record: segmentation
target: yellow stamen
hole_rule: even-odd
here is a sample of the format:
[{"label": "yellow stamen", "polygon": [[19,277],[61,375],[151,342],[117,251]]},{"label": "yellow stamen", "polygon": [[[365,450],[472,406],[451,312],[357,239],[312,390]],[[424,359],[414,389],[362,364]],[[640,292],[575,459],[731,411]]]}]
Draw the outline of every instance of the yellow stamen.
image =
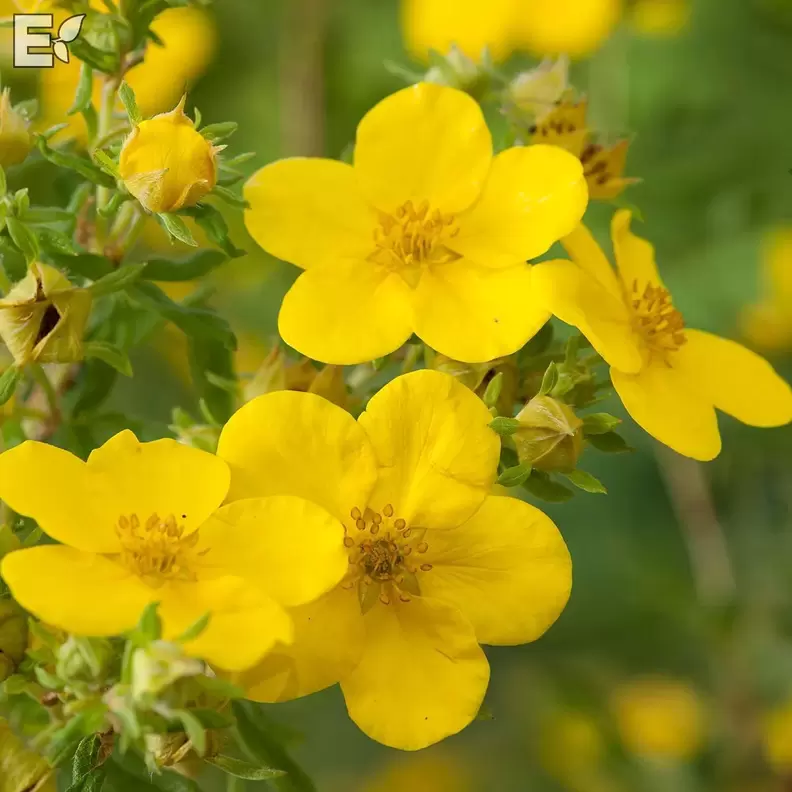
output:
[{"label": "yellow stamen", "polygon": [[670,354],[679,350],[687,341],[684,330],[685,326],[683,316],[674,306],[669,292],[661,286],[648,285],[641,291],[636,280],[632,288],[631,303],[633,311],[633,325],[635,330],[642,338],[651,356],[659,358],[670,367]]}]

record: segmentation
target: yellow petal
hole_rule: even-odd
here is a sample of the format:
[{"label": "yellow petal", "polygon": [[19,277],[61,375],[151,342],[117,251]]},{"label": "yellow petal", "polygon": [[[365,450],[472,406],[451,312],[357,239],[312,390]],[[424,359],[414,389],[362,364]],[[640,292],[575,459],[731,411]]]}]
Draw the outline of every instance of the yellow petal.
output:
[{"label": "yellow petal", "polygon": [[434,567],[420,577],[421,594],[454,605],[473,625],[478,641],[485,644],[514,645],[536,640],[555,622],[568,601],[572,583],[572,562],[564,540],[553,522],[538,509],[512,497],[488,497],[475,515],[458,528],[448,531],[427,533],[429,549],[424,557]]},{"label": "yellow petal", "polygon": [[536,55],[553,55],[565,53],[573,57],[584,57],[599,48],[604,42],[620,19],[622,8],[621,0],[533,0],[524,0],[515,4],[516,12],[514,34],[516,41]]},{"label": "yellow petal", "polygon": [[576,264],[597,280],[616,297],[621,299],[623,294],[622,287],[614,269],[602,249],[586,226],[581,222],[576,228],[565,237],[561,241],[567,253]]},{"label": "yellow petal", "polygon": [[409,602],[375,606],[366,616],[366,645],[360,664],[341,684],[350,717],[369,737],[391,747],[407,750],[419,750],[462,730],[475,718],[480,708],[489,680],[489,668],[485,655],[477,643],[471,626],[456,609],[438,601],[419,596]]},{"label": "yellow petal", "polygon": [[624,372],[634,373],[640,370],[643,364],[641,351],[631,326],[631,316],[621,297],[616,297],[598,281],[575,263],[561,260],[539,263],[533,269],[533,285],[538,297],[548,309],[561,320],[578,328],[602,357],[611,365]]},{"label": "yellow petal", "polygon": [[349,365],[369,361],[393,352],[405,343],[412,333],[412,317],[409,288],[402,278],[382,266],[365,261],[348,260],[310,269],[300,276],[284,298],[279,315],[279,331],[285,342],[309,358],[330,364]]},{"label": "yellow petal", "polygon": [[108,491],[103,480],[93,474],[83,461],[65,450],[41,442],[27,441],[0,455],[0,496],[15,512],[34,519],[48,535],[59,541],[84,551],[104,553],[117,553],[121,547],[114,527],[122,514],[113,507],[112,490]]},{"label": "yellow petal", "polygon": [[370,400],[359,421],[371,440],[380,468],[378,484],[369,504],[379,511],[389,502],[396,509],[397,515],[413,526],[440,528],[456,526],[473,514],[483,501],[493,484],[500,452],[500,441],[489,427],[491,415],[481,400],[470,390],[448,375],[436,371],[422,370],[393,379]]},{"label": "yellow petal", "polygon": [[467,212],[459,218],[459,233],[449,243],[449,247],[464,257],[484,266],[504,267],[520,263],[544,253],[558,240],[572,231],[580,222],[588,202],[587,186],[580,161],[571,154],[556,146],[535,145],[508,149],[495,157],[490,174],[480,200]]},{"label": "yellow petal", "polygon": [[792,421],[792,390],[787,382],[783,380],[766,360],[738,343],[698,330],[687,330],[687,341],[678,354],[684,362],[687,374],[700,394],[722,411],[751,426],[771,427],[784,425]]},{"label": "yellow petal", "polygon": [[414,295],[415,332],[428,346],[453,359],[468,363],[481,363],[512,354],[521,348],[549,320],[550,312],[538,300],[533,290],[531,269],[526,263],[500,269],[479,266],[463,259],[446,264],[434,266],[423,274]]},{"label": "yellow petal", "polygon": [[456,213],[468,208],[480,195],[492,161],[492,139],[478,103],[465,93],[449,87],[426,83],[420,83],[397,92],[379,103],[362,120],[357,131],[354,165],[361,188],[374,206],[389,214],[409,200],[418,205],[427,200],[433,210]]},{"label": "yellow petal", "polygon": [[697,393],[693,384],[678,367],[672,368],[661,363],[646,366],[639,374],[625,374],[611,367],[611,376],[614,387],[631,417],[648,433],[680,454],[702,461],[714,459],[721,451],[721,441],[714,406]]},{"label": "yellow petal", "polygon": [[501,60],[508,56],[511,50],[510,24],[513,0],[493,0],[483,7],[480,0],[402,0],[402,24],[406,46],[414,57],[427,61],[431,49],[446,55],[453,44],[474,61],[480,61],[485,46],[494,60]]},{"label": "yellow petal", "polygon": [[245,185],[244,196],[251,206],[245,213],[245,226],[259,245],[272,255],[303,268],[333,263],[349,258],[361,261],[374,251],[374,230],[377,224],[377,217],[364,201],[358,189],[353,168],[342,162],[316,158],[295,158],[277,161],[257,171]]},{"label": "yellow petal", "polygon": [[229,500],[277,495],[293,495],[310,501],[324,508],[338,520],[348,519],[351,509],[357,506],[363,509],[376,480],[376,462],[370,442],[358,423],[343,409],[313,394],[282,391],[261,396],[246,404],[232,416],[222,431],[217,454],[229,463],[232,473]]},{"label": "yellow petal", "polygon": [[222,568],[258,586],[277,602],[286,607],[298,606],[316,599],[338,583],[348,570],[348,554],[343,545],[344,531],[342,524],[323,508],[301,498],[287,495],[240,500],[222,507],[200,528],[200,543],[209,549],[202,561],[202,566]]},{"label": "yellow petal", "polygon": [[632,291],[637,283],[638,289],[642,293],[646,284],[663,285],[656,265],[654,247],[647,241],[633,234],[630,229],[632,214],[629,210],[619,210],[614,215],[611,226],[612,239],[617,266],[623,283],[628,291]]},{"label": "yellow petal", "polygon": [[160,602],[159,613],[162,620],[164,640],[173,640],[208,612],[210,617],[207,627],[197,638],[184,644],[190,654],[204,659],[222,669],[240,671],[250,667],[278,642],[292,641],[293,631],[291,621],[285,610],[262,591],[237,577],[223,576],[216,578],[191,582],[172,582],[156,592]]},{"label": "yellow petal", "polygon": [[197,529],[222,503],[228,491],[230,474],[226,463],[212,454],[184,445],[168,438],[141,444],[130,430],[126,430],[116,435],[89,456],[87,466],[90,473],[102,480],[106,501],[105,507],[111,528],[117,523],[119,516],[136,513],[142,522],[154,513],[165,519],[172,514],[188,534]]},{"label": "yellow petal", "polygon": [[337,683],[354,669],[361,657],[364,637],[364,625],[356,592],[338,587],[312,603],[290,610],[295,630],[293,643],[288,646],[278,646],[258,664],[235,679],[245,689],[247,698],[263,702],[285,701],[309,695]]},{"label": "yellow petal", "polygon": [[120,634],[134,627],[145,607],[157,599],[156,590],[148,587],[122,566],[102,556],[62,546],[47,545],[13,552],[2,559],[0,571],[15,599],[27,610],[46,623],[79,635],[107,636]]}]

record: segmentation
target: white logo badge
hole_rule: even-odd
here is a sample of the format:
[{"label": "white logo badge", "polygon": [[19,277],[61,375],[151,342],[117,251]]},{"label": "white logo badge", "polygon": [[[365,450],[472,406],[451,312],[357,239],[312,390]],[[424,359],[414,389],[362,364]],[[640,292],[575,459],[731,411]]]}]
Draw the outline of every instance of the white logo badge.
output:
[{"label": "white logo badge", "polygon": [[69,63],[70,57],[67,45],[78,37],[86,14],[71,16],[62,23],[55,38],[49,33],[53,26],[53,14],[14,14],[14,57],[13,64],[15,68],[52,68],[55,64],[55,58],[65,63]]}]

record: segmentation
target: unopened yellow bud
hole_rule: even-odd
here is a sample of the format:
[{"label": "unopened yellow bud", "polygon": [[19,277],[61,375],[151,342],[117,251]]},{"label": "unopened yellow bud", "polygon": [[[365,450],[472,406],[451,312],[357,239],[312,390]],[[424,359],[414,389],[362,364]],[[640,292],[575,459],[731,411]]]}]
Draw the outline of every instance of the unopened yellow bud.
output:
[{"label": "unopened yellow bud", "polygon": [[83,355],[83,337],[92,304],[90,291],[73,286],[63,274],[49,265],[33,263],[25,278],[16,284],[5,298],[0,299],[0,337],[7,346],[17,365],[23,365],[30,362],[51,363],[55,362],[66,363],[81,360]]},{"label": "unopened yellow bud", "polygon": [[28,120],[11,106],[10,91],[6,87],[0,96],[0,166],[6,168],[20,163],[26,158],[32,147],[32,142]]},{"label": "unopened yellow bud", "polygon": [[27,618],[25,613],[15,602],[9,599],[0,600],[0,679],[5,679],[13,673],[24,657],[27,646],[28,637]]},{"label": "unopened yellow bud", "polygon": [[155,213],[168,213],[194,205],[215,187],[217,179],[216,154],[218,150],[195,129],[194,123],[184,112],[185,97],[173,111],[143,121],[134,128],[124,144],[120,154],[119,171],[126,187],[148,211]]},{"label": "unopened yellow bud", "polygon": [[539,395],[532,399],[518,414],[516,418],[522,426],[511,436],[521,462],[529,464],[536,469],[547,472],[570,472],[574,471],[583,448],[583,423],[569,406],[549,396]]}]

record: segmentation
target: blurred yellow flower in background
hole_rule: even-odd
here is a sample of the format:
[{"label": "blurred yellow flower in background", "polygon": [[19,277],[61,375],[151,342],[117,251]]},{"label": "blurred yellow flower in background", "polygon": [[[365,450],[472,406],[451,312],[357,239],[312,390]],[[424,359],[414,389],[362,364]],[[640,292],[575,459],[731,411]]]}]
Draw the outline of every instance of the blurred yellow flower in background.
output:
[{"label": "blurred yellow flower in background", "polygon": [[486,47],[495,60],[502,60],[514,51],[522,49],[536,55],[554,55],[565,53],[573,57],[583,57],[595,51],[607,38],[619,20],[623,8],[620,0],[491,0],[402,0],[402,22],[406,46],[415,57],[425,60],[430,50],[446,53],[454,43],[470,58],[479,61]]},{"label": "blurred yellow flower in background", "polygon": [[357,364],[394,352],[414,333],[436,351],[462,362],[483,362],[515,352],[545,324],[549,313],[535,301],[527,260],[542,254],[580,221],[588,200],[581,162],[557,146],[514,147],[494,156],[492,138],[479,105],[462,91],[422,82],[389,96],[372,109],[358,126],[353,166],[324,158],[296,158],[277,161],[259,170],[245,185],[247,229],[265,251],[305,269],[285,297],[279,315],[279,331],[285,342],[310,358],[333,364]]},{"label": "blurred yellow flower in background", "polygon": [[474,786],[471,777],[471,769],[465,766],[464,760],[449,753],[430,750],[406,758],[402,757],[389,763],[373,778],[363,783],[359,788],[359,792],[473,792]]},{"label": "blurred yellow flower in background", "polygon": [[780,775],[787,776],[792,773],[792,699],[766,714],[762,722],[762,741],[765,758],[770,766]]},{"label": "blurred yellow flower in background", "polygon": [[687,25],[691,16],[690,0],[637,0],[630,10],[629,20],[634,30],[639,33],[649,37],[662,37],[678,35]]},{"label": "blurred yellow flower in background", "polygon": [[716,408],[751,426],[766,427],[782,426],[792,421],[792,389],[765,360],[739,344],[703,331],[688,329],[660,277],[652,245],[630,232],[631,212],[622,209],[613,216],[611,232],[617,267],[615,271],[589,231],[582,225],[562,242],[573,261],[545,262],[534,267],[534,287],[543,294],[547,306],[558,318],[579,328],[610,366],[613,385],[629,414],[648,433],[681,454],[706,462],[720,454],[721,444]]},{"label": "blurred yellow flower in background", "polygon": [[686,761],[696,756],[701,749],[706,737],[706,719],[703,705],[695,689],[684,681],[662,676],[649,676],[635,679],[622,684],[613,692],[612,709],[619,735],[625,747],[637,756],[668,761]]},{"label": "blurred yellow flower in background", "polygon": [[742,319],[743,333],[750,342],[758,347],[773,351],[784,351],[792,349],[792,227],[774,229],[767,233],[763,241],[761,262],[762,270],[762,293],[759,301],[745,309]]},{"label": "blurred yellow flower in background", "polygon": [[[213,58],[216,47],[216,32],[212,18],[207,11],[193,6],[168,9],[158,15],[151,28],[162,41],[162,45],[149,41],[144,62],[134,67],[126,74],[125,79],[135,92],[137,103],[142,115],[148,117],[172,108],[189,87],[202,75]],[[61,134],[71,134],[83,140],[86,133],[83,119],[80,115],[68,117],[67,112],[73,102],[79,80],[80,62],[73,58],[69,64],[58,64],[56,68],[40,70],[41,115],[37,126],[42,129],[67,121],[71,122],[69,129]],[[101,76],[94,76],[93,102],[98,108],[101,92]]]}]

